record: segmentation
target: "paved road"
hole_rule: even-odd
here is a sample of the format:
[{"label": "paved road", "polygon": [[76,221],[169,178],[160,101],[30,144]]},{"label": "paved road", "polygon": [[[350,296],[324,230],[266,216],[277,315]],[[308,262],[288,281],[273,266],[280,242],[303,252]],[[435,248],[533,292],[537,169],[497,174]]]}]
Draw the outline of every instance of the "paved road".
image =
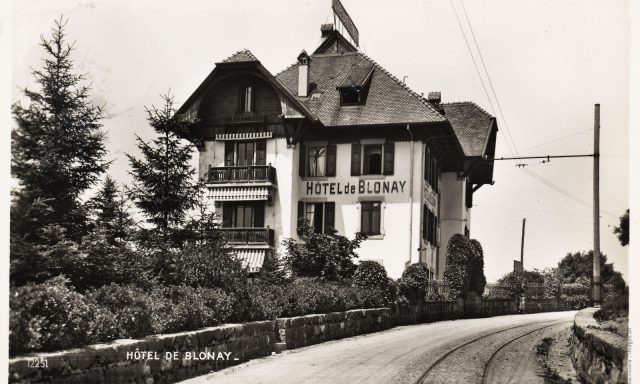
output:
[{"label": "paved road", "polygon": [[192,379],[184,382],[192,384],[205,383],[393,383],[543,383],[536,373],[535,346],[542,338],[571,326],[575,312],[557,312],[551,313],[506,316],[480,319],[455,320],[428,324],[398,327],[382,332],[329,342],[286,352]]}]

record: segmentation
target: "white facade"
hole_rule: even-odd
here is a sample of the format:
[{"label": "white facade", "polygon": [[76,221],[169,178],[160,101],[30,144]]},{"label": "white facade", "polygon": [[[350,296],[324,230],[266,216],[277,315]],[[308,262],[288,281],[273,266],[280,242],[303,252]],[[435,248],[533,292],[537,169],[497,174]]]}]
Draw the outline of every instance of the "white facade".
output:
[{"label": "white facade", "polygon": [[240,51],[218,64],[177,112],[192,124],[191,136],[200,144],[199,176],[205,180],[222,222],[223,235],[253,272],[258,272],[267,249],[282,252],[282,241],[288,237],[300,240],[298,224],[305,221],[317,231],[335,231],[352,239],[359,232],[368,236],[357,251],[360,260],[375,260],[385,267],[390,278],[398,278],[409,264],[421,262],[427,267],[432,278],[442,278],[446,265],[446,243],[455,233],[469,235],[469,211],[472,189],[491,182],[493,164],[483,162],[487,155],[493,156],[497,128],[494,118],[470,102],[441,104],[439,92],[430,93],[427,99],[414,92],[350,43],[329,25],[322,27],[322,44],[310,55],[303,51],[297,58],[298,62],[275,76],[271,75],[250,51]]},{"label": "white facade", "polygon": [[[374,260],[386,267],[389,276],[398,278],[410,263],[424,262],[435,277],[443,271],[442,264],[438,266],[438,260],[443,261],[439,238],[433,244],[422,237],[424,221],[423,213],[425,204],[432,212],[453,216],[464,210],[459,199],[440,199],[440,194],[424,181],[425,144],[421,142],[395,142],[393,175],[369,175],[351,176],[350,170],[351,144],[336,144],[336,175],[332,177],[299,177],[299,168],[300,145],[287,147],[285,139],[266,139],[266,163],[276,168],[277,184],[271,203],[265,203],[264,226],[274,230],[276,249],[286,237],[301,240],[297,233],[298,203],[335,203],[335,219],[334,226],[338,233],[354,239],[356,232],[361,232],[362,215],[361,204],[368,201],[381,203],[380,234],[367,237],[357,252],[362,260]],[[224,167],[225,141],[207,141],[199,159],[199,177],[204,178],[209,167]],[[382,144],[385,140],[375,139],[362,140],[362,144]],[[216,204],[216,211],[223,217],[223,204]],[[441,179],[440,188],[445,189],[449,180]],[[442,208],[442,201],[447,202],[449,206]],[[327,144],[315,142],[308,145]],[[451,184],[459,184],[454,180]]]}]

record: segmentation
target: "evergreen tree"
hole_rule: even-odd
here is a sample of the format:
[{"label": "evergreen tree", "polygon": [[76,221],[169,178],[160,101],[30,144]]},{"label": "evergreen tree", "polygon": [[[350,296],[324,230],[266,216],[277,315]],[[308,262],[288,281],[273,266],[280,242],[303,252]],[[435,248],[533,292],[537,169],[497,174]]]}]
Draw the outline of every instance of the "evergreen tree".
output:
[{"label": "evergreen tree", "polygon": [[128,199],[124,193],[120,189],[115,181],[108,175],[104,181],[101,188],[88,204],[91,209],[94,216],[94,231],[103,234],[109,243],[109,244],[114,245],[129,238],[133,228],[134,222],[129,213]]},{"label": "evergreen tree", "polygon": [[192,155],[192,144],[184,142],[178,134],[184,130],[183,126],[174,115],[173,97],[166,94],[163,98],[164,104],[161,109],[154,107],[147,109],[148,122],[159,135],[151,142],[146,142],[137,136],[138,147],[142,153],[142,158],[138,159],[131,155],[127,155],[132,169],[131,173],[134,179],[134,183],[129,190],[129,194],[133,199],[136,206],[147,216],[148,220],[156,229],[165,245],[170,246],[176,246],[180,244],[181,229],[186,221],[188,212],[197,205],[200,185],[195,179],[195,169],[189,165]]},{"label": "evergreen tree", "polygon": [[615,226],[613,232],[616,235],[622,246],[628,245],[629,241],[629,214],[630,212],[628,208],[624,215],[620,217],[620,222],[619,226]]},{"label": "evergreen tree", "polygon": [[[64,29],[66,22],[61,19],[55,23],[50,40],[42,37],[40,44],[46,55],[43,69],[33,71],[33,76],[40,89],[36,92],[25,88],[24,95],[29,103],[24,107],[19,101],[12,106],[12,112],[18,127],[12,130],[12,174],[20,181],[20,187],[14,193],[14,200],[11,212],[11,225],[12,237],[21,241],[37,241],[41,231],[46,225],[59,225],[66,229],[66,235],[77,242],[86,232],[86,213],[79,200],[82,193],[97,182],[100,174],[105,171],[108,164],[105,160],[104,134],[101,129],[102,108],[91,104],[88,86],[81,84],[85,79],[83,75],[75,74],[71,55],[74,47],[66,43]],[[48,209],[40,209],[43,203]]]}]

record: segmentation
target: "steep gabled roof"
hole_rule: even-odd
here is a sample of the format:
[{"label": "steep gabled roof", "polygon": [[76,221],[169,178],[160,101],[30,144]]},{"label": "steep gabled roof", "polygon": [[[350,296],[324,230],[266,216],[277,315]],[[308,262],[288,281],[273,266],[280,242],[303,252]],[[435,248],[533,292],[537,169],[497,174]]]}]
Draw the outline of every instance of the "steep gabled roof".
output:
[{"label": "steep gabled roof", "polygon": [[[340,54],[312,54],[309,69],[309,84],[315,84],[315,92],[321,92],[322,96],[316,102],[306,98],[299,100],[326,126],[375,125],[446,122],[444,116],[418,94],[411,90],[398,79],[362,52],[357,51]],[[362,105],[344,107],[340,105],[340,95],[337,88],[347,77],[349,73],[368,73],[372,69],[366,103]],[[298,87],[298,64],[294,64],[275,76],[292,94],[296,94]]]},{"label": "steep gabled roof", "polygon": [[459,140],[466,157],[482,157],[485,153],[488,141],[496,119],[473,102],[456,102],[454,103],[443,103],[439,105],[444,108],[445,116],[450,122]]},{"label": "steep gabled roof", "polygon": [[208,88],[222,68],[230,68],[238,66],[254,68],[286,98],[304,115],[312,121],[317,121],[317,118],[309,111],[307,107],[300,102],[294,95],[296,91],[292,92],[281,84],[260,62],[249,50],[245,49],[235,53],[223,61],[218,63],[207,77],[189,97],[177,111],[176,114],[184,114],[199,99]]},{"label": "steep gabled roof", "polygon": [[249,62],[258,61],[258,60],[248,49],[244,49],[235,53],[222,61],[223,63],[240,62]]}]

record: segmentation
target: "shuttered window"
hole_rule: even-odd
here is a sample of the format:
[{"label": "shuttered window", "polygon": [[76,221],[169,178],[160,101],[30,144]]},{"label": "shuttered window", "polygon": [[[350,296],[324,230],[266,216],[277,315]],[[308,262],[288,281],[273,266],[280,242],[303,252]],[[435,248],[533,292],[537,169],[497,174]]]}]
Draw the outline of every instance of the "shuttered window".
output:
[{"label": "shuttered window", "polygon": [[351,176],[359,176],[361,173],[361,145],[359,144],[352,144],[351,159]]},{"label": "shuttered window", "polygon": [[361,203],[361,232],[366,235],[370,236],[381,235],[381,201],[368,201]]},{"label": "shuttered window", "polygon": [[324,205],[324,233],[328,233],[330,228],[331,229],[335,229],[335,203],[333,202],[326,202]]},{"label": "shuttered window", "polygon": [[306,147],[301,142],[299,145],[299,174],[300,178],[305,176],[306,160]]},{"label": "shuttered window", "polygon": [[331,177],[335,177],[336,175],[337,152],[337,149],[336,145],[332,144],[327,146],[326,171],[326,176]]},{"label": "shuttered window", "polygon": [[384,175],[394,175],[394,155],[395,147],[393,142],[389,142],[384,144],[384,164],[383,171]]}]

